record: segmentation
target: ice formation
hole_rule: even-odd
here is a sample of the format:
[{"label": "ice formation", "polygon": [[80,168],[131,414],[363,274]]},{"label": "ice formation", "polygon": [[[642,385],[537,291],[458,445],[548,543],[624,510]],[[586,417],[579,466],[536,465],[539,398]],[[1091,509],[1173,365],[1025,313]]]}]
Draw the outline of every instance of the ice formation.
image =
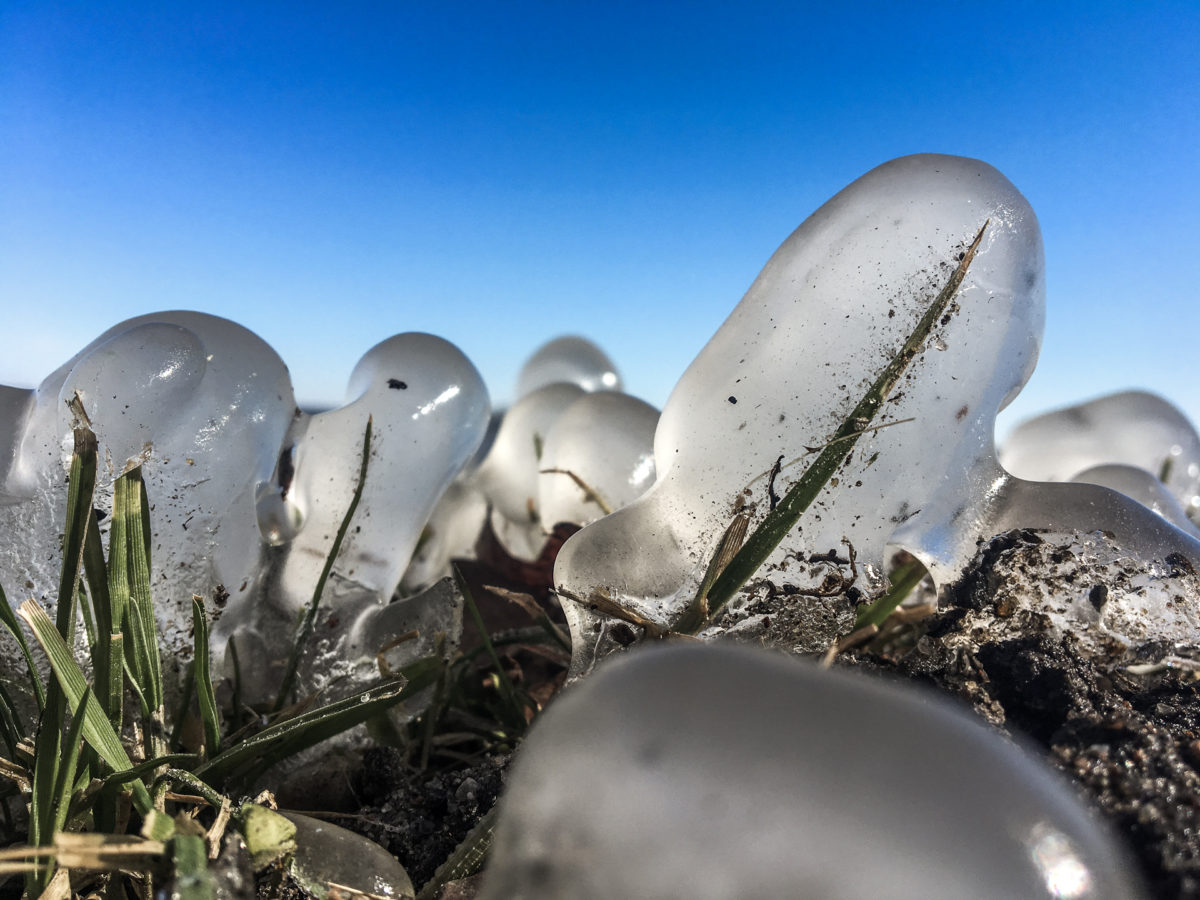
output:
[{"label": "ice formation", "polygon": [[1190,517],[1200,516],[1200,436],[1185,415],[1164,398],[1144,391],[1122,391],[1038,416],[1018,424],[1001,449],[1000,460],[1006,470],[1019,478],[1038,481],[1067,481],[1089,468],[1105,464],[1136,466],[1161,479]]},{"label": "ice formation", "polygon": [[[402,610],[386,607],[439,494],[480,445],[490,413],[487,392],[472,364],[452,345],[431,335],[405,334],[388,339],[368,352],[353,371],[344,407],[309,417],[297,410],[287,369],[270,347],[249,331],[224,319],[192,312],[169,312],[135,318],[112,328],[45,380],[36,391],[0,394],[0,434],[13,451],[0,462],[4,505],[0,507],[0,579],[14,604],[31,595],[49,603],[56,588],[72,423],[65,402],[77,393],[99,441],[102,465],[97,506],[104,510],[112,479],[132,463],[141,463],[151,503],[153,589],[165,661],[180,667],[190,658],[191,596],[217,597],[224,610],[213,631],[215,653],[236,633],[249,700],[265,699],[277,687],[300,609],[311,599],[321,569],[356,488],[367,417],[373,420],[369,476],[322,601],[329,614],[319,643],[349,666],[349,656],[365,657],[374,670],[376,650],[408,621],[429,618],[428,604],[415,603]],[[338,674],[326,664],[308,672],[323,683]],[[450,607],[440,614],[443,629],[453,630],[457,613]]]},{"label": "ice formation", "polygon": [[1042,897],[1072,900],[1144,897],[1124,853],[1050,770],[946,702],[882,682],[813,667],[775,654],[724,645],[641,650],[578,685],[546,711],[524,744],[508,781],[482,898],[678,898]]},{"label": "ice formation", "polygon": [[179,665],[190,657],[191,598],[194,592],[208,598],[220,583],[238,599],[252,594],[262,568],[254,501],[255,484],[269,478],[296,407],[286,366],[264,341],[233,322],[200,313],[176,311],[134,318],[109,329],[17,402],[6,403],[0,433],[11,450],[0,463],[4,504],[0,509],[0,581],[14,605],[31,596],[51,607],[57,592],[63,524],[73,422],[66,404],[77,392],[100,444],[97,508],[109,509],[112,481],[131,463],[141,463],[153,511],[152,587],[165,646],[164,663]]},{"label": "ice formation", "polygon": [[548,526],[563,522],[582,525],[595,521],[608,512],[626,506],[644,493],[655,480],[653,441],[659,412],[644,401],[626,394],[608,391],[599,391],[581,396],[570,404],[549,429],[544,443],[538,489],[539,518]]},{"label": "ice formation", "polygon": [[524,364],[518,378],[517,395],[518,399],[550,384],[571,383],[588,392],[601,390],[616,391],[621,390],[621,379],[613,363],[603,351],[591,341],[577,336],[564,336],[551,340],[537,349]]},{"label": "ice formation", "polygon": [[[1200,563],[1200,544],[1118,493],[1089,484],[1038,485],[1011,477],[995,460],[995,415],[1022,388],[1036,362],[1043,320],[1043,260],[1039,225],[1027,201],[999,172],[979,160],[920,154],[886,163],[849,185],[809,218],[778,249],[740,303],[686,371],[663,409],[654,444],[658,482],[641,500],[589,526],[565,543],[554,573],[565,604],[575,643],[574,674],[589,670],[598,650],[611,649],[611,620],[590,610],[590,598],[606,593],[633,613],[670,627],[693,599],[723,534],[737,515],[754,527],[829,440],[901,347],[979,233],[982,240],[947,311],[905,374],[799,524],[768,559],[742,599],[761,587],[771,595],[820,590],[834,557],[857,591],[879,590],[888,557],[899,547],[920,558],[940,586],[958,579],[981,541],[1015,527],[1070,533],[1112,529],[1124,552],[1147,561],[1178,552]],[[848,559],[851,546],[857,555],[857,573]]]}]

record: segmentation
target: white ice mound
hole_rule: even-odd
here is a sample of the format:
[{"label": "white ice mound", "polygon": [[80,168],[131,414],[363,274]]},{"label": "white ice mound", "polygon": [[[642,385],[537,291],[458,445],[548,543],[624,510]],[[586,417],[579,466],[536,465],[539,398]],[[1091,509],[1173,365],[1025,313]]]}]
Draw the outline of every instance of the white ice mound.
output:
[{"label": "white ice mound", "polygon": [[659,414],[652,406],[630,395],[609,391],[600,391],[580,397],[570,404],[548,431],[542,452],[538,497],[539,517],[548,527],[563,522],[579,525],[587,524],[636,500],[653,484],[655,476],[653,445]]},{"label": "white ice mound", "polygon": [[488,454],[471,478],[471,483],[485,495],[492,509],[492,523],[497,535],[510,553],[525,558],[535,558],[542,548],[545,530],[538,506],[539,482],[545,443],[551,428],[567,408],[586,392],[575,383],[556,382],[536,389],[522,397],[505,413]]},{"label": "white ice mound", "polygon": [[[429,334],[409,333],[391,337],[368,351],[352,371],[343,407],[314,415],[298,415],[284,443],[275,472],[258,490],[258,510],[263,534],[273,545],[268,553],[270,577],[261,597],[251,608],[228,610],[214,633],[218,645],[235,632],[241,657],[278,664],[277,654],[247,653],[248,648],[270,648],[280,630],[289,634],[300,610],[307,606],[356,489],[368,416],[373,421],[368,473],[360,502],[332,570],[323,603],[335,628],[322,628],[322,635],[341,635],[363,616],[377,616],[396,590],[432,510],[455,475],[470,460],[483,438],[490,413],[489,395],[477,370],[453,344]],[[336,660],[346,648],[332,640],[327,652]],[[264,671],[250,683],[275,684],[277,680]]]},{"label": "white ice mound", "polygon": [[[786,582],[788,557],[854,544],[867,587],[879,584],[887,541],[898,524],[918,515],[937,491],[963,495],[981,460],[992,461],[995,413],[1023,386],[1035,363],[1043,321],[1043,263],[1040,231],[1034,213],[1019,192],[997,170],[978,160],[920,154],[880,166],[843,190],[801,225],[774,254],[738,306],[685,372],[664,408],[654,442],[658,483],[641,500],[585,529],[565,544],[554,571],[559,586],[583,598],[601,587],[643,615],[667,622],[691,599],[720,537],[736,513],[749,513],[752,530],[771,506],[835,431],[902,345],[952,274],[958,262],[986,221],[982,242],[948,312],[872,424],[885,427],[863,434],[836,477],[763,570]],[[575,606],[569,614],[577,638],[590,633],[595,623]],[[969,559],[975,544],[960,550]]]},{"label": "white ice mound", "polygon": [[1035,417],[1018,424],[1001,449],[1000,460],[1006,470],[1020,478],[1039,481],[1069,481],[1084,470],[1103,464],[1120,464],[1139,467],[1160,478],[1192,519],[1200,515],[1200,436],[1184,414],[1164,398],[1144,391],[1123,391]]},{"label": "white ice mound", "polygon": [[[376,678],[375,651],[418,620],[430,642],[439,629],[454,640],[461,620],[452,591],[436,590],[400,610],[386,607],[438,496],[482,441],[491,408],[479,373],[453,345],[431,335],[405,334],[388,339],[366,353],[351,377],[346,406],[311,417],[297,411],[287,368],[265,341],[233,322],[200,313],[175,311],[137,317],[109,329],[32,391],[0,388],[0,581],[14,606],[31,596],[50,607],[56,598],[74,421],[66,402],[76,397],[98,438],[100,460],[95,508],[109,510],[113,480],[132,465],[141,465],[150,504],[153,597],[171,689],[191,655],[192,595],[216,599],[223,612],[213,628],[213,649],[218,661],[229,636],[237,632],[248,701],[267,699],[280,687],[283,664],[292,646],[299,610],[310,601],[335,535],[356,491],[367,417],[374,419],[369,472],[358,507],[322,599],[323,626],[301,674],[303,688],[327,683],[348,668]],[[412,641],[410,653],[429,649]]]},{"label": "white ice mound", "polygon": [[558,383],[574,384],[586,391],[620,391],[621,380],[615,366],[602,349],[588,339],[577,336],[563,336],[554,339],[539,347],[524,364],[518,378],[517,397],[521,398],[543,387]]},{"label": "white ice mound", "polygon": [[100,444],[96,507],[109,509],[113,480],[131,463],[141,463],[152,510],[152,591],[166,649],[165,663],[189,659],[192,593],[208,597],[221,584],[237,599],[251,595],[261,569],[253,486],[269,477],[296,407],[287,368],[267,343],[243,327],[214,316],[178,310],[137,317],[109,329],[30,392],[21,411],[10,405],[0,426],[0,443],[13,449],[0,463],[4,503],[0,510],[0,580],[14,605],[31,596],[52,607],[59,577],[60,546],[71,451],[72,418],[66,404],[77,392]]},{"label": "white ice mound", "polygon": [[1145,896],[1122,849],[1079,803],[1071,790],[1040,762],[940,699],[747,648],[692,646],[641,651],[581,682],[546,711],[526,740],[508,781],[481,899],[488,900],[553,897],[568,900],[620,897],[765,900],[786,897],[858,898],[1050,898],[1131,900]]}]

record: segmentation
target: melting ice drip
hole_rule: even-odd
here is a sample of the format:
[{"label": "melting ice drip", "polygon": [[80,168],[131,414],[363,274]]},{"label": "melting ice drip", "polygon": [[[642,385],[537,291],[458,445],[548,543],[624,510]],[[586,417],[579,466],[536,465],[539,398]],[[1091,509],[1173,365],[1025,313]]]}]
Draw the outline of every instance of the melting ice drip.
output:
[{"label": "melting ice drip", "polygon": [[486,388],[472,364],[450,343],[429,335],[404,333],[372,348],[353,370],[344,407],[311,416],[297,410],[287,369],[271,348],[254,334],[228,320],[193,312],[168,312],[134,318],[104,333],[30,392],[6,388],[0,394],[0,535],[0,580],[14,603],[30,595],[49,605],[56,590],[66,485],[72,423],[64,401],[78,394],[97,435],[102,459],[97,506],[104,509],[113,479],[132,464],[141,463],[152,507],[152,585],[162,638],[164,662],[181,670],[190,656],[190,597],[230,595],[214,631],[215,650],[236,635],[247,689],[266,696],[277,687],[299,609],[307,603],[354,491],[367,417],[374,417],[371,468],[353,528],[336,562],[324,603],[328,625],[305,670],[308,689],[346,672],[327,666],[332,657],[347,663],[375,650],[414,616],[433,619],[425,633],[456,630],[455,611],[387,606],[434,503],[483,438],[490,409]]},{"label": "melting ice drip", "polygon": [[[982,242],[948,311],[872,425],[881,427],[863,434],[818,499],[758,573],[758,586],[783,595],[815,588],[809,559],[853,545],[863,588],[879,590],[889,555],[905,549],[922,561],[940,587],[958,579],[981,541],[1011,528],[1033,528],[1069,535],[1107,529],[1113,536],[1113,556],[1151,562],[1177,553],[1200,564],[1200,543],[1127,497],[1094,484],[1044,484],[1018,480],[998,464],[994,444],[994,417],[1022,388],[1035,365],[1043,323],[1044,288],[1041,231],[1027,200],[997,170],[977,160],[922,154],[886,163],[848,186],[803,223],[774,254],[743,299],[683,375],[663,410],[653,446],[659,480],[640,500],[586,528],[567,542],[556,562],[555,580],[565,594],[585,601],[565,604],[575,644],[574,673],[583,674],[607,648],[613,621],[591,611],[585,600],[600,589],[634,612],[668,626],[677,621],[694,597],[719,540],[736,515],[749,515],[751,530],[832,435],[906,339],[985,223]],[[1173,604],[1175,591],[1163,588],[1152,607]],[[1189,455],[1180,477],[1191,478]]]}]

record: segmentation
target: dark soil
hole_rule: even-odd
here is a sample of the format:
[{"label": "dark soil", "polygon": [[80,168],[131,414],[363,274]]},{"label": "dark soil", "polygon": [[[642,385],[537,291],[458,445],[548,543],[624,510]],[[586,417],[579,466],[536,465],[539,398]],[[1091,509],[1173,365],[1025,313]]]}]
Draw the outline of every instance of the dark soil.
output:
[{"label": "dark soil", "polygon": [[408,767],[399,751],[380,746],[368,751],[358,787],[364,804],[357,817],[338,823],[375,841],[396,856],[418,888],[428,880],[484,814],[492,808],[501,790],[508,757],[488,757],[465,768],[432,774]]},{"label": "dark soil", "polygon": [[[842,663],[897,675],[932,685],[967,702],[984,720],[1004,732],[1024,734],[1049,762],[1075,782],[1084,798],[1125,838],[1141,865],[1152,897],[1200,898],[1200,693],[1195,672],[1168,668],[1149,674],[1133,675],[1123,666],[1108,666],[1079,647],[1073,638],[1018,617],[1006,618],[996,599],[1000,587],[1012,579],[1013,557],[1039,540],[1035,534],[1015,533],[994,540],[978,557],[978,565],[936,613],[899,647],[884,652],[865,650],[844,656]],[[1142,655],[1158,659],[1167,648],[1146,646]]]}]

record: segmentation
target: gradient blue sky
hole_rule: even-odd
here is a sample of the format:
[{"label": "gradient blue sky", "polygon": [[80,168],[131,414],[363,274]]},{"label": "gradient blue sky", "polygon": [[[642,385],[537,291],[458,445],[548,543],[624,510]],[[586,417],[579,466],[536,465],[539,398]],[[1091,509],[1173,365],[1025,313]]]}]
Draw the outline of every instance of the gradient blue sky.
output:
[{"label": "gradient blue sky", "polygon": [[164,308],[194,308],[234,318],[264,336],[290,365],[301,400],[335,402],[361,353],[396,331],[428,330],[456,342],[485,374],[497,402],[509,399],[521,361],[543,340],[566,331],[590,335],[614,357],[631,391],[661,406],[678,376],[731,310],[774,249],[809,213],[851,180],[889,158],[923,150],[977,156],[997,166],[1027,195],[1043,223],[1048,272],[1047,330],[1038,372],[1013,409],[1015,416],[1131,385],[1157,390],[1199,419],[1200,253],[1200,8],[1194,3],[932,3],[912,4],[628,3],[156,4],[16,3],[0,5],[0,383],[33,385],[103,329],[126,317]]}]

